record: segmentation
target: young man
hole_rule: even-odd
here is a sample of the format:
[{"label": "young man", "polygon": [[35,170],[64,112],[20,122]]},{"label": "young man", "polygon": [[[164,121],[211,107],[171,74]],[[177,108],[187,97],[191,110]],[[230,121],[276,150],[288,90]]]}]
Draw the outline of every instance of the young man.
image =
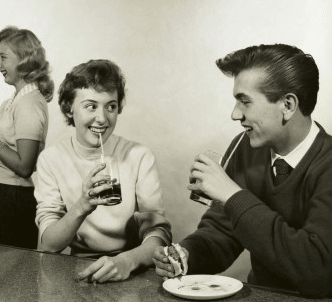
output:
[{"label": "young man", "polygon": [[[260,285],[296,290],[306,296],[319,297],[332,296],[332,139],[319,124],[312,121],[311,114],[315,107],[319,85],[319,73],[313,58],[295,47],[278,44],[254,46],[234,52],[217,61],[217,65],[225,75],[234,77],[234,88],[233,92],[236,102],[231,118],[242,123],[246,133],[230,159],[226,171],[203,154],[198,155],[191,169],[189,189],[205,193],[213,200],[213,204],[203,216],[197,230],[181,242],[188,259],[189,274],[213,274],[226,270],[245,248],[250,251],[252,267],[247,282]],[[156,248],[154,255],[154,261],[157,267],[156,272],[162,276],[173,277],[173,270],[163,253],[162,248]],[[239,135],[231,144],[225,155],[226,160],[239,140]],[[281,177],[278,162],[284,159],[281,171]]]}]

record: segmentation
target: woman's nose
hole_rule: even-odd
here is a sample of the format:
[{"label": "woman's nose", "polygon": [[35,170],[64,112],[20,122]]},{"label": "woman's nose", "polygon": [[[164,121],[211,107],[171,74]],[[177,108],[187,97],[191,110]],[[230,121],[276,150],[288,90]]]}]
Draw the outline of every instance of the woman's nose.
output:
[{"label": "woman's nose", "polygon": [[106,118],[104,110],[104,108],[101,108],[97,110],[96,113],[95,119],[98,123],[103,124],[105,122]]},{"label": "woman's nose", "polygon": [[235,105],[233,110],[231,114],[232,121],[233,120],[242,120],[243,118],[243,114],[241,110],[239,109],[237,105]]}]

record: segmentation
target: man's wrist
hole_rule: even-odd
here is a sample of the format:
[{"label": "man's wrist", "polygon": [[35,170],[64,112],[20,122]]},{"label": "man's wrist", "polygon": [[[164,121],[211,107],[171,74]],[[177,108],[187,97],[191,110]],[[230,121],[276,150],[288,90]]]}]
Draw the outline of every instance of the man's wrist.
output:
[{"label": "man's wrist", "polygon": [[223,190],[222,195],[221,193],[219,198],[216,198],[212,200],[217,203],[218,203],[224,207],[227,202],[233,195],[242,190],[241,186],[240,188],[235,182],[234,184],[228,187],[227,190]]}]

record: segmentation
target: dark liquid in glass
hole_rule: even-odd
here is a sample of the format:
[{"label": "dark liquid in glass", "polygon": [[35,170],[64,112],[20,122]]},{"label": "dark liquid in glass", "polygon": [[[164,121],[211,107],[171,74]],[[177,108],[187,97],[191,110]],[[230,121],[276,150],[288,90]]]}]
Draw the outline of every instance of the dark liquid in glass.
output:
[{"label": "dark liquid in glass", "polygon": [[101,198],[103,199],[108,198],[112,199],[108,202],[108,205],[115,205],[121,203],[122,199],[121,188],[121,184],[113,184],[112,188],[107,189],[99,193],[99,194],[96,196]]},{"label": "dark liquid in glass", "polygon": [[212,199],[208,196],[202,192],[198,191],[192,191],[190,195],[190,199],[194,201],[198,202],[205,205],[209,204],[209,203]]}]

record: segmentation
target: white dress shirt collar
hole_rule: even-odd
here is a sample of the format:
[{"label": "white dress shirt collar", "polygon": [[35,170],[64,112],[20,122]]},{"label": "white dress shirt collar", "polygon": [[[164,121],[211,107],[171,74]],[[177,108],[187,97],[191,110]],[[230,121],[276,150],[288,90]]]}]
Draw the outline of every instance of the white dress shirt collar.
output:
[{"label": "white dress shirt collar", "polygon": [[273,166],[274,162],[277,158],[281,158],[283,159],[294,169],[309,149],[313,143],[316,137],[320,130],[319,129],[315,122],[312,122],[312,124],[309,132],[305,139],[293,150],[288,154],[284,156],[282,156],[276,153],[271,148],[271,166]]}]

